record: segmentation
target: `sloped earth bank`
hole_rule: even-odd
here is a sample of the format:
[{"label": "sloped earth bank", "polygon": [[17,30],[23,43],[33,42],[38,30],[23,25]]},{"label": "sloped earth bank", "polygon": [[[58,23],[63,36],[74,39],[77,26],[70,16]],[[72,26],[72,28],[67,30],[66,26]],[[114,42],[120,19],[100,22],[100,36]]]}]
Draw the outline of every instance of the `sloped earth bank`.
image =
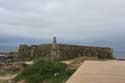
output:
[{"label": "sloped earth bank", "polygon": [[74,59],[68,60],[67,60],[61,62],[67,64],[69,69],[78,69],[81,65],[81,63],[82,65],[84,61],[87,60],[98,60],[98,58],[96,57],[79,57]]}]

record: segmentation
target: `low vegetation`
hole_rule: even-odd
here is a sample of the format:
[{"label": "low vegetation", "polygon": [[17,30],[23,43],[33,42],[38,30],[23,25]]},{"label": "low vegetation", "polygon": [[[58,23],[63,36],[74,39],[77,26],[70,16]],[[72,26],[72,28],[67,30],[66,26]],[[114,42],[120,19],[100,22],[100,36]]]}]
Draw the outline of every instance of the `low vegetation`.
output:
[{"label": "low vegetation", "polygon": [[61,63],[58,61],[54,61],[48,60],[50,61],[46,60],[38,60],[40,61],[36,61],[33,65],[29,66],[22,71],[16,78],[16,81],[24,80],[28,83],[65,83],[66,80],[72,75],[75,70],[76,69],[68,69],[68,65],[64,64],[65,63]]}]

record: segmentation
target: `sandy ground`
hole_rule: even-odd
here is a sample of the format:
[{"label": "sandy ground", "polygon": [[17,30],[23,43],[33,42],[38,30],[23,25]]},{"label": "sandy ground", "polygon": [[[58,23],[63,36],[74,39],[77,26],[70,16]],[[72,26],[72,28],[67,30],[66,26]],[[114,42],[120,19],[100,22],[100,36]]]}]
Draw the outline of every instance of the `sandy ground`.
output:
[{"label": "sandy ground", "polygon": [[28,61],[24,62],[13,62],[16,63],[24,63],[28,65],[31,65],[35,62],[31,61]]},{"label": "sandy ground", "polygon": [[9,74],[5,76],[0,76],[0,80],[10,80],[16,77],[17,75],[18,74],[10,75]]},{"label": "sandy ground", "polygon": [[125,61],[118,61],[114,60],[111,60],[107,61],[85,61],[80,67],[66,83],[125,83]]},{"label": "sandy ground", "polygon": [[[1,76],[0,74],[0,81],[5,81],[11,80],[15,78],[18,74],[19,73],[15,74],[8,74],[4,76]],[[28,65],[32,65],[33,63],[33,61],[30,61],[26,62],[14,62],[17,63],[24,63]],[[0,82],[0,83],[1,83],[2,82]]]}]

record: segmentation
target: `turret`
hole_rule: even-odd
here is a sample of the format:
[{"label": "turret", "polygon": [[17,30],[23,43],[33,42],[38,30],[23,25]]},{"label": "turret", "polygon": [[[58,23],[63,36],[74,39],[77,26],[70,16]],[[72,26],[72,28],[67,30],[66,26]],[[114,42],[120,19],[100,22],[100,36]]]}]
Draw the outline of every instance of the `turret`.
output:
[{"label": "turret", "polygon": [[51,54],[50,52],[51,59],[55,59],[59,57],[58,48],[56,38],[54,35],[53,40],[51,47]]}]

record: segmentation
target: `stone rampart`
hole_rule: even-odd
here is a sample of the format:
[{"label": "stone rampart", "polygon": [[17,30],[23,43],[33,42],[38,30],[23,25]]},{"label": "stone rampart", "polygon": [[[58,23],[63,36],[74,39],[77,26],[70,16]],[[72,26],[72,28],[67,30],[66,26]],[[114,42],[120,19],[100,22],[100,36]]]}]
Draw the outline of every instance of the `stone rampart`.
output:
[{"label": "stone rampart", "polygon": [[[58,52],[59,59],[69,59],[81,56],[91,56],[89,57],[93,56],[99,58],[105,59],[109,59],[113,58],[113,50],[112,48],[104,47],[98,47],[86,46],[70,45],[62,44],[58,44],[58,49],[55,50]],[[42,44],[40,45],[35,45],[29,46],[25,45],[21,45],[19,49],[19,52],[18,52],[20,56],[21,56],[25,59],[28,59],[26,58],[30,59],[34,58],[38,57],[36,58],[43,57],[53,57],[55,56],[51,56],[51,49],[52,51],[51,46],[51,44]]]}]

